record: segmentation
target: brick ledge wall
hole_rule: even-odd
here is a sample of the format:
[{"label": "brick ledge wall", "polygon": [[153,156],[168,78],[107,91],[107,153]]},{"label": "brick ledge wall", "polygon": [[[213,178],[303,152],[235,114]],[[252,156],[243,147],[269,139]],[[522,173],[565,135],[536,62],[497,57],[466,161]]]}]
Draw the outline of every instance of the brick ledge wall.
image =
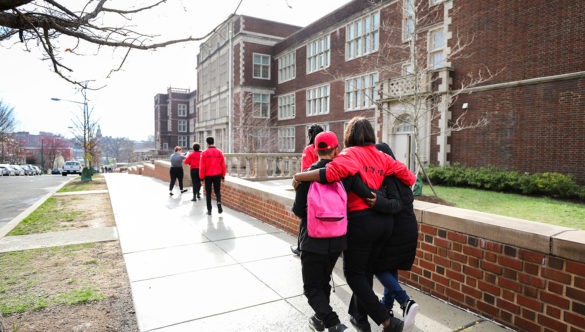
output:
[{"label": "brick ledge wall", "polygon": [[[413,271],[400,271],[401,281],[429,294],[520,331],[585,331],[585,231],[423,202],[415,201],[415,211],[419,225],[419,242]],[[222,200],[224,205],[252,216],[292,234],[297,234],[298,220],[290,210],[295,194],[275,192],[274,188],[261,184],[227,176],[222,191]],[[168,182],[168,169],[156,171],[161,165],[155,165],[154,172],[143,168],[142,173]],[[139,174],[137,169],[130,169],[128,173]]]}]

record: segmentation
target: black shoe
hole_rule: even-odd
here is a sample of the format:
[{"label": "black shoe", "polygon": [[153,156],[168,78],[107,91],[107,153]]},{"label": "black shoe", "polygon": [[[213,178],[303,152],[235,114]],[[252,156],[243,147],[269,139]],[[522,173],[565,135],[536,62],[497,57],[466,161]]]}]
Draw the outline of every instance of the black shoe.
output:
[{"label": "black shoe", "polygon": [[385,332],[402,332],[404,327],[404,322],[398,318],[392,317],[390,319],[390,325],[389,325],[382,330]]},{"label": "black shoe", "polygon": [[370,322],[358,322],[351,314],[350,317],[350,322],[358,332],[371,332],[371,327],[369,323]]},{"label": "black shoe", "polygon": [[337,324],[337,325],[327,328],[327,331],[330,332],[346,331],[348,328],[348,327],[341,323]]},{"label": "black shoe", "polygon": [[185,189],[181,189],[181,191],[179,192],[184,193],[188,191],[189,190]]},{"label": "black shoe", "polygon": [[207,214],[207,215],[211,215],[212,214],[210,209],[209,211],[208,209]]},{"label": "black shoe", "polygon": [[172,196],[174,195],[172,191],[169,191],[169,195]]},{"label": "black shoe", "polygon": [[200,199],[201,199],[201,197],[200,193],[197,193],[197,198]]},{"label": "black shoe", "polygon": [[218,212],[220,215],[223,211],[221,203],[219,203],[217,204]]},{"label": "black shoe", "polygon": [[298,256],[300,256],[301,251],[299,247],[295,245],[291,245],[290,248],[292,253]]},{"label": "black shoe", "polygon": [[314,331],[323,331],[325,330],[325,326],[323,321],[319,320],[316,315],[314,315],[310,317],[308,321],[309,323],[309,327]]},{"label": "black shoe", "polygon": [[193,202],[197,201],[197,199],[195,196],[190,200],[193,201],[195,201]]}]

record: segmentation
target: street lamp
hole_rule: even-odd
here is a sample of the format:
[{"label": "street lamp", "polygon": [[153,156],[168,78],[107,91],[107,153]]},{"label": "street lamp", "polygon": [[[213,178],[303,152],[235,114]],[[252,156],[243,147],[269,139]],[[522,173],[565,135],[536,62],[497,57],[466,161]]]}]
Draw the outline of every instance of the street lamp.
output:
[{"label": "street lamp", "polygon": [[87,142],[89,138],[89,132],[88,134],[89,129],[88,108],[88,101],[85,93],[83,93],[84,101],[82,102],[71,100],[52,97],[51,100],[56,101],[64,101],[83,105],[83,150],[84,166],[89,169],[88,161]]}]

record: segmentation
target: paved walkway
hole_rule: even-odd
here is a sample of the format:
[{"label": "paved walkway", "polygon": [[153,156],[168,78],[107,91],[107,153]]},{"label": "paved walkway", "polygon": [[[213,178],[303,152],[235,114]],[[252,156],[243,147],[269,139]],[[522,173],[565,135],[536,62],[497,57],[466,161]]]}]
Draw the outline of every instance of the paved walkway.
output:
[{"label": "paved walkway", "polygon": [[[299,258],[291,254],[288,246],[296,241],[296,237],[225,206],[223,214],[219,215],[214,207],[214,215],[206,216],[205,201],[190,202],[191,192],[169,196],[167,183],[145,176],[122,174],[105,174],[116,221],[116,229],[104,229],[100,235],[97,231],[90,235],[102,240],[119,238],[131,285],[138,324],[141,331],[308,331],[307,319],[312,313],[302,292]],[[495,324],[407,287],[408,292],[421,306],[414,331],[506,331]],[[346,310],[351,293],[344,279],[339,261],[334,274],[336,288],[331,297],[333,306],[350,331],[354,331],[347,317]],[[56,245],[65,245],[64,235],[55,234]],[[79,233],[76,238],[87,238],[90,234]],[[382,331],[379,327],[372,326],[374,331]],[[380,295],[381,289],[377,286],[376,290]]]}]

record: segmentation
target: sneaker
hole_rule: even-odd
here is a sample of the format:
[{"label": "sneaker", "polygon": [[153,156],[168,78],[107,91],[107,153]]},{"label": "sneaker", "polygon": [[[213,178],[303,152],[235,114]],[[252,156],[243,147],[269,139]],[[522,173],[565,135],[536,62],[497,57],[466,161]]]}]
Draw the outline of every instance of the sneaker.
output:
[{"label": "sneaker", "polygon": [[414,300],[410,299],[412,300],[408,300],[406,304],[403,308],[404,326],[404,330],[406,331],[410,331],[414,325],[415,323],[415,318],[418,313],[419,309],[419,306]]},{"label": "sneaker", "polygon": [[188,191],[189,190],[185,189],[181,189],[181,191],[179,192],[184,193]]},{"label": "sneaker", "polygon": [[301,251],[299,247],[300,246],[292,245],[290,247],[291,252],[296,255],[299,256],[300,256]]},{"label": "sneaker", "polygon": [[198,198],[194,197],[190,200],[193,201],[194,201],[194,202],[198,200],[196,199]]},{"label": "sneaker", "polygon": [[319,320],[315,314],[308,319],[309,327],[314,331],[323,331],[325,330],[325,326],[323,321]]},{"label": "sneaker", "polygon": [[197,198],[200,199],[201,199],[201,194],[199,193],[197,193]]},{"label": "sneaker", "polygon": [[346,331],[348,328],[348,327],[341,323],[340,323],[336,325],[328,328],[327,329],[328,332]]},{"label": "sneaker", "polygon": [[169,195],[172,196],[174,195],[172,191],[169,191]]},{"label": "sneaker", "polygon": [[219,203],[217,204],[218,212],[220,215],[223,211],[221,203]]},{"label": "sneaker", "polygon": [[358,322],[356,318],[354,316],[350,315],[350,322],[358,332],[371,332],[371,327],[369,323],[370,322]]},{"label": "sneaker", "polygon": [[385,332],[402,332],[404,327],[404,322],[398,318],[392,317],[390,319],[390,325],[389,325],[382,330]]}]

